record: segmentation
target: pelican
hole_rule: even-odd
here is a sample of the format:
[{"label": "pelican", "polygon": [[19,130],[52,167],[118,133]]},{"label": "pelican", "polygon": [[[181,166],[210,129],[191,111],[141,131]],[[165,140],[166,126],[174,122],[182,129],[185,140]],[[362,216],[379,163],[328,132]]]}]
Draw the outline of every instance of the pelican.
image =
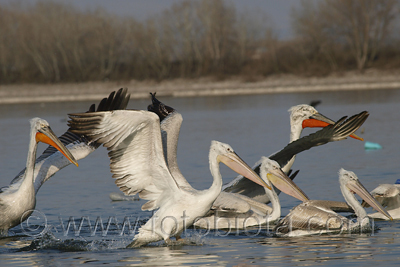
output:
[{"label": "pelican", "polygon": [[[278,208],[272,208],[265,204],[241,194],[226,192],[221,192],[213,204],[211,209],[204,218],[195,222],[193,226],[210,229],[216,229],[227,228],[240,225],[240,229],[246,222],[246,226],[250,226],[257,222],[273,222],[281,216],[274,217],[278,210],[280,215],[280,206],[274,205]],[[187,182],[180,171],[177,162],[177,148],[180,128],[183,120],[181,114],[171,107],[164,104],[155,98],[155,94],[150,93],[152,97],[152,104],[148,106],[148,110],[156,113],[160,117],[164,152],[164,155],[167,160],[168,167],[176,180],[183,186],[188,186]],[[302,151],[327,142],[341,140],[353,133],[359,128],[368,116],[367,112],[363,112],[354,116],[344,123],[345,117],[333,126],[292,143],[279,152],[276,157],[281,162],[281,166],[286,164],[294,155]],[[288,189],[296,186],[289,183],[288,178],[284,173],[281,172],[275,175],[287,182],[280,187],[276,190],[282,189],[284,192],[302,201],[308,200],[305,194],[298,189],[300,193],[295,195],[293,191],[288,193]],[[306,105],[299,105],[296,110],[308,110],[311,115],[313,109],[306,109]],[[267,198],[273,193],[269,190],[265,190],[261,187]],[[264,158],[256,164],[256,172],[260,172],[259,167]],[[266,165],[272,170],[278,163]],[[326,118],[318,113],[317,113],[313,118]],[[233,223],[234,218],[241,218],[239,224],[237,220]],[[277,211],[271,215],[271,210]],[[216,216],[222,219],[215,220]],[[297,114],[300,112],[291,112]],[[266,183],[270,182],[264,179]],[[264,178],[267,176],[260,176]]]},{"label": "pelican", "polygon": [[266,182],[269,187],[266,191],[266,193],[271,201],[271,207],[263,203],[258,202],[252,199],[242,195],[234,193],[227,193],[221,194],[217,197],[232,200],[238,199],[250,205],[250,207],[247,212],[238,213],[234,207],[238,205],[237,200],[229,205],[234,208],[223,210],[211,210],[207,215],[202,218],[199,218],[194,224],[195,227],[210,229],[243,229],[247,227],[252,226],[273,223],[277,221],[281,216],[281,208],[279,198],[274,189],[273,184],[282,191],[302,201],[310,200],[306,195],[281,169],[277,162],[266,157],[261,158],[260,177]]},{"label": "pelican", "polygon": [[175,179],[168,168],[163,151],[159,117],[155,113],[141,110],[119,110],[111,112],[98,112],[75,114],[71,114],[69,123],[72,132],[85,135],[91,140],[102,144],[109,150],[110,168],[117,186],[127,195],[133,195],[139,192],[139,197],[148,201],[142,206],[142,210],[157,210],[145,225],[140,228],[129,247],[139,247],[154,242],[163,240],[168,244],[172,243],[170,237],[175,237],[178,241],[183,230],[192,225],[196,219],[205,215],[210,209],[214,201],[221,191],[222,179],[219,169],[219,162],[223,163],[232,169],[259,184],[268,187],[266,183],[235,153],[231,146],[217,141],[212,141],[209,153],[209,160],[210,170],[213,177],[213,183],[209,189],[200,191],[194,189],[187,182],[181,185],[179,180]]},{"label": "pelican", "polygon": [[29,217],[32,213],[36,204],[36,196],[34,186],[34,175],[35,161],[38,143],[39,141],[50,145],[62,153],[69,161],[78,166],[78,164],[73,156],[57,137],[51,129],[47,121],[39,118],[34,118],[29,121],[31,126],[30,133],[30,139],[25,173],[19,183],[15,183],[7,187],[2,187],[0,194],[0,233],[3,235],[7,235],[9,229],[18,225]]},{"label": "pelican", "polygon": [[[373,197],[384,207],[385,207],[387,211],[393,219],[400,219],[400,178],[393,184],[382,184],[380,185],[370,192]],[[367,215],[371,218],[383,220],[388,220],[388,218],[377,212]],[[362,202],[363,207],[369,207],[368,203]]]},{"label": "pelican", "polygon": [[[60,152],[51,146],[50,146],[35,160],[34,175],[34,181],[35,195],[39,191],[40,187],[57,172],[70,164],[70,161],[66,159]],[[59,137],[59,139],[64,146],[67,147],[76,160],[81,160],[96,150],[101,145],[94,142],[89,142],[84,136],[80,136],[67,130],[64,134]],[[121,89],[116,92],[111,92],[108,98],[103,98],[100,102],[97,108],[97,111],[101,111],[125,109],[129,101],[130,94],[127,94],[127,89]],[[20,182],[25,177],[25,168],[11,181],[11,185]],[[89,109],[89,112],[95,112],[95,104],[92,104]]]},{"label": "pelican", "polygon": [[[334,124],[335,122],[318,112],[314,107],[304,104],[294,106],[289,109],[290,115],[290,143],[299,140],[303,129],[307,127],[325,127]],[[264,188],[250,181],[248,181],[241,176],[235,177],[235,179],[223,186],[223,192],[239,193],[262,203],[268,204],[270,200],[267,195]],[[294,153],[290,160],[281,165],[282,170],[286,173],[290,170],[294,162],[296,156]],[[270,159],[280,162],[283,151],[282,150],[278,153],[275,153],[269,156]],[[258,161],[253,168],[257,174],[259,173],[260,161]],[[349,136],[355,139],[364,140],[353,133]],[[332,139],[327,142],[341,140],[346,138],[339,139]],[[321,145],[317,142],[312,142],[316,145]],[[277,191],[278,195],[280,192],[278,189]],[[310,146],[306,149],[312,148]],[[306,140],[310,142],[310,139]]]},{"label": "pelican", "polygon": [[348,205],[352,207],[358,220],[354,222],[334,212],[334,206],[336,202],[324,201],[322,200],[318,201],[312,200],[301,204],[293,208],[288,215],[277,224],[275,228],[277,235],[282,236],[299,236],[328,233],[367,232],[372,230],[367,213],[354,195],[356,193],[365,201],[375,209],[391,220],[393,219],[389,214],[372,196],[361,183],[355,173],[342,169],[339,170],[339,180],[341,191]]}]

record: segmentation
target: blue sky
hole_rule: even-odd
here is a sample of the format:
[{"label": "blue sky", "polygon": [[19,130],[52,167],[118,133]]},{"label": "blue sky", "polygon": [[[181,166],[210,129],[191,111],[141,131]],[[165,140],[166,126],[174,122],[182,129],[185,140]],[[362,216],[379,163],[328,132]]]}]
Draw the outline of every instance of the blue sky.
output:
[{"label": "blue sky", "polygon": [[[154,15],[169,7],[174,3],[179,2],[184,0],[54,0],[52,1],[68,3],[83,10],[88,9],[94,9],[99,6],[112,13],[121,16],[132,16],[139,20],[143,20],[150,16]],[[225,0],[233,3],[239,11],[245,10],[249,12],[260,12],[265,13],[267,17],[273,24],[273,26],[279,37],[284,39],[292,36],[290,21],[290,13],[292,6],[298,6],[301,0]],[[0,0],[0,4],[16,1],[14,0]],[[38,0],[23,0],[22,3],[33,3]]]}]

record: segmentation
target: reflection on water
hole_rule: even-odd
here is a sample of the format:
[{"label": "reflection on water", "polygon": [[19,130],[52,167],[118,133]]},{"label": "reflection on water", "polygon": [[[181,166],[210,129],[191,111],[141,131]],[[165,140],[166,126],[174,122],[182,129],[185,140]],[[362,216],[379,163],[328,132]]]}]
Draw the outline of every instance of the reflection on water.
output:
[{"label": "reflection on water", "polygon": [[217,258],[220,258],[216,255],[206,253],[204,254],[193,254],[188,251],[187,247],[182,248],[166,247],[146,247],[148,248],[139,249],[135,256],[127,257],[118,260],[118,263],[122,263],[123,265],[136,266],[155,266],[188,265],[203,265],[222,266],[226,266],[227,262],[222,261]]},{"label": "reflection on water", "polygon": [[[188,230],[186,244],[167,247],[162,242],[139,249],[124,249],[133,237],[126,233],[121,236],[117,230],[112,230],[103,236],[100,230],[94,236],[87,225],[83,226],[81,233],[76,237],[72,228],[66,236],[59,223],[66,224],[72,216],[79,223],[79,218],[86,217],[94,225],[96,218],[101,217],[105,226],[108,218],[116,218],[121,222],[127,217],[136,219],[142,223],[151,216],[151,212],[141,212],[142,201],[111,202],[108,194],[118,191],[109,171],[109,160],[105,149],[101,148],[80,162],[79,168],[67,168],[59,172],[41,188],[37,197],[37,210],[44,214],[50,227],[48,235],[39,238],[19,236],[24,233],[18,226],[13,231],[16,236],[0,239],[0,265],[26,266],[75,265],[85,263],[125,266],[162,265],[210,265],[215,266],[238,265],[284,265],[303,266],[328,265],[337,266],[343,264],[355,266],[378,265],[395,265],[400,259],[398,255],[400,222],[374,222],[380,229],[369,235],[318,236],[295,238],[274,238],[266,229],[251,237],[256,230],[231,234],[211,232],[203,237],[192,229]],[[393,183],[400,175],[398,164],[400,147],[397,134],[400,130],[398,111],[400,99],[400,90],[338,92],[191,98],[164,98],[160,100],[182,112],[184,120],[179,143],[178,158],[180,169],[195,189],[207,189],[212,183],[208,165],[208,150],[212,139],[229,143],[244,160],[252,165],[262,156],[269,155],[285,146],[289,139],[289,120],[287,111],[291,106],[317,99],[322,100],[322,104],[317,107],[320,112],[334,120],[366,110],[371,115],[359,131],[364,140],[380,143],[384,149],[366,152],[361,141],[345,140],[306,151],[297,157],[294,167],[301,170],[295,181],[311,199],[343,200],[339,187],[337,171],[342,167],[355,172],[367,189],[371,190],[381,183]],[[60,135],[67,129],[66,122],[68,113],[86,111],[91,102],[11,105],[0,106],[0,121],[2,128],[0,139],[1,149],[8,153],[0,153],[0,167],[2,171],[0,186],[6,185],[25,166],[28,143],[29,119],[37,115],[49,121],[54,131]],[[300,201],[286,195],[280,195],[283,216]],[[136,100],[129,103],[129,108],[145,109],[151,100]],[[230,181],[235,175],[230,169],[220,166],[224,182]],[[305,129],[304,134],[312,133],[315,129]],[[38,154],[46,147],[41,145]]]}]

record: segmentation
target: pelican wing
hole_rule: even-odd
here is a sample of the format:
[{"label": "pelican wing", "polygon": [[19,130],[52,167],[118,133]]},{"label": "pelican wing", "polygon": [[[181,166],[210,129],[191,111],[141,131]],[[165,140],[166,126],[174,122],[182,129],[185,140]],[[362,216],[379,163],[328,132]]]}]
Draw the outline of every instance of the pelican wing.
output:
[{"label": "pelican wing", "polygon": [[323,207],[314,206],[311,202],[306,202],[297,206],[291,210],[289,214],[276,225],[275,230],[276,231],[282,234],[286,234],[292,231],[298,230],[302,230],[309,231],[313,233],[316,231],[331,230],[339,230],[343,227],[345,218],[335,213],[331,210]]},{"label": "pelican wing", "polygon": [[216,200],[215,200],[211,209],[213,210],[224,211],[231,211],[237,213],[245,213],[249,211],[250,210],[250,206],[247,202],[240,198],[239,198],[234,194],[225,192],[221,192],[218,196]]},{"label": "pelican wing", "polygon": [[280,165],[282,167],[295,155],[305,150],[334,141],[339,141],[345,139],[352,134],[361,127],[361,126],[369,116],[368,112],[365,111],[358,114],[352,116],[346,120],[346,117],[344,117],[339,120],[333,125],[329,125],[318,131],[307,136],[301,138],[288,144],[287,146],[280,151],[269,157],[271,159],[277,161]]},{"label": "pelican wing", "polygon": [[317,206],[327,210],[329,209],[335,212],[354,212],[353,208],[350,206],[345,202],[340,201],[322,200],[309,200],[308,203],[313,206]]},{"label": "pelican wing", "polygon": [[78,134],[84,134],[90,140],[104,145],[109,152],[110,162],[110,168],[117,186],[127,195],[133,195],[140,192],[139,196],[150,201],[143,205],[141,209],[148,210],[152,210],[159,207],[165,197],[173,197],[180,189],[168,170],[163,153],[159,118],[155,113],[139,110],[118,110],[111,112],[99,112],[75,114],[70,114],[69,126],[71,127],[71,131]]},{"label": "pelican wing", "polygon": [[[57,149],[52,146],[48,146],[40,156],[36,160],[34,174],[35,174],[34,181],[35,192],[37,193],[41,186],[55,174],[56,172],[72,163],[62,155]],[[63,145],[67,147],[77,161],[84,158],[97,149],[101,145],[95,142],[90,142],[85,136],[72,133],[69,128],[65,133],[60,136],[59,139]],[[127,94],[127,88],[122,88],[117,91],[118,92],[112,91],[108,97],[101,100],[97,108],[97,111],[101,111],[122,110],[126,109],[128,103],[130,98],[130,94]],[[11,182],[10,184],[15,184],[20,182],[24,176],[25,172],[25,167]],[[97,107],[93,103],[89,108],[88,112],[95,112]]]},{"label": "pelican wing", "polygon": [[[361,127],[361,126],[369,116],[368,112],[364,111],[349,118],[344,117],[339,120],[333,125],[329,125],[318,131],[307,136],[301,138],[288,144],[285,148],[271,156],[269,158],[278,162],[281,167],[282,167],[295,155],[303,151],[319,145],[325,144],[329,142],[342,140],[353,133]],[[252,198],[260,202],[266,203],[270,200],[265,197],[265,189],[257,184],[247,179],[243,179],[243,176],[239,176],[223,188],[224,191],[242,194]],[[258,175],[260,171],[261,160],[255,164],[253,168]]]},{"label": "pelican wing", "polygon": [[256,211],[261,214],[264,215],[272,212],[273,208],[263,203],[257,201],[242,194],[230,193],[231,194],[240,199],[241,199],[251,206],[251,210]]}]

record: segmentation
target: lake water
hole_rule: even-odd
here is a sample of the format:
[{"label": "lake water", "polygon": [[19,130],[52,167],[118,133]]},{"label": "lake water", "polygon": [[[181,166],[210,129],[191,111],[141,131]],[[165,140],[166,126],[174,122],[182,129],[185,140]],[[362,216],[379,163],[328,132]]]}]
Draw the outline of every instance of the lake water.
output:
[{"label": "lake water", "polygon": [[[269,230],[232,232],[214,231],[207,234],[191,229],[186,231],[187,242],[183,245],[168,247],[161,243],[138,249],[124,249],[133,237],[127,226],[123,229],[116,227],[115,221],[121,224],[130,221],[131,231],[136,223],[141,224],[151,216],[151,212],[143,212],[140,208],[144,201],[112,202],[109,197],[110,193],[119,191],[111,177],[106,149],[102,147],[80,162],[80,167],[69,166],[58,173],[41,188],[37,196],[36,211],[30,222],[34,225],[47,225],[47,234],[40,236],[21,236],[24,230],[19,226],[12,229],[14,236],[0,239],[0,266],[67,266],[85,264],[96,266],[106,263],[113,266],[208,265],[214,266],[251,265],[304,266],[310,265],[331,266],[351,265],[356,266],[397,266],[399,262],[400,232],[400,222],[374,222],[378,229],[371,234],[320,236],[296,238],[279,238],[271,236]],[[176,108],[184,117],[179,143],[178,160],[182,172],[195,189],[207,189],[212,183],[208,165],[208,150],[212,139],[229,143],[242,158],[251,166],[262,156],[267,156],[284,147],[289,140],[289,115],[287,111],[291,106],[319,99],[323,102],[316,108],[323,114],[335,120],[345,115],[352,115],[367,109],[371,115],[357,133],[367,141],[378,142],[384,149],[369,151],[364,150],[364,142],[350,139],[317,147],[299,154],[293,168],[301,170],[295,181],[311,199],[343,200],[338,183],[338,171],[341,167],[355,172],[366,188],[370,191],[381,183],[394,183],[399,177],[399,125],[400,90],[361,91],[237,96],[190,98],[159,98],[162,102]],[[28,145],[29,119],[36,116],[46,119],[58,136],[66,130],[67,113],[86,111],[91,102],[69,103],[57,103],[9,105],[0,106],[1,143],[0,166],[2,172],[0,186],[7,185],[25,165]],[[281,193],[282,215],[286,215],[300,201]],[[131,100],[128,108],[146,109],[151,98],[143,100]],[[237,175],[221,164],[221,171],[225,184]],[[110,221],[108,232],[100,227],[100,218],[105,229]],[[45,149],[46,145],[40,144],[38,155]],[[316,129],[305,129],[303,135],[311,133]],[[73,227],[72,221],[76,222],[76,232]],[[36,233],[40,234],[43,229],[39,228]],[[97,231],[93,232],[97,220]],[[81,221],[82,228],[78,229]]]}]

